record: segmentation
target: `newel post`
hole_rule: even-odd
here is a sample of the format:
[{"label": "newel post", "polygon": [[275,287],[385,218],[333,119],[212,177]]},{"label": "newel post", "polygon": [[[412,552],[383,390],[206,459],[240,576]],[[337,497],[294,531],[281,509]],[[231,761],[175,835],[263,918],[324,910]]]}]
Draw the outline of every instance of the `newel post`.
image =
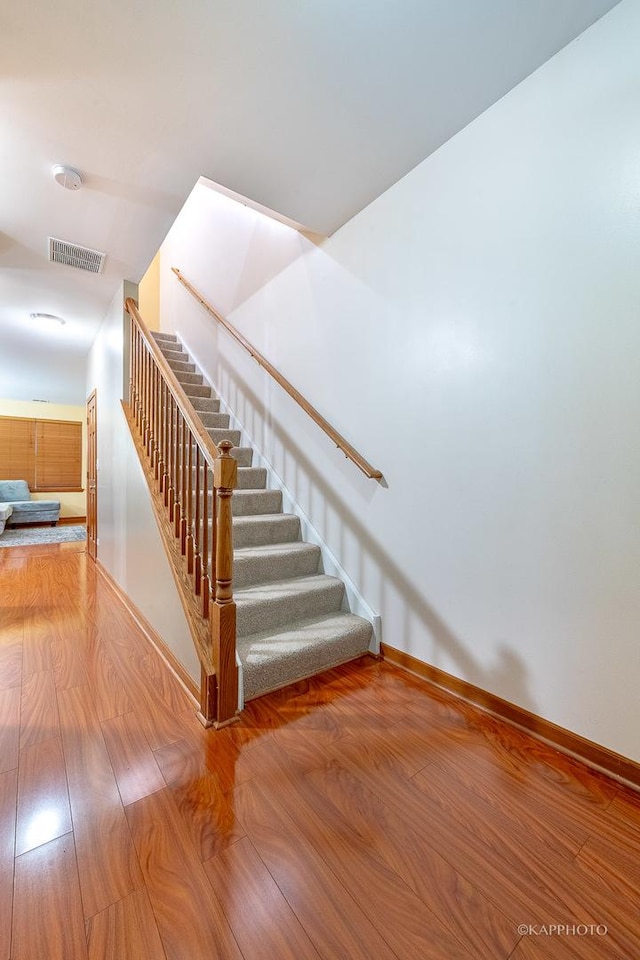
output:
[{"label": "newel post", "polygon": [[216,517],[214,601],[211,608],[211,623],[213,660],[216,678],[216,725],[225,724],[236,717],[238,703],[238,682],[236,660],[236,607],[233,597],[232,579],[233,573],[232,496],[237,481],[237,462],[230,454],[232,443],[226,440],[219,444],[219,454],[214,463],[214,486],[217,505]]}]

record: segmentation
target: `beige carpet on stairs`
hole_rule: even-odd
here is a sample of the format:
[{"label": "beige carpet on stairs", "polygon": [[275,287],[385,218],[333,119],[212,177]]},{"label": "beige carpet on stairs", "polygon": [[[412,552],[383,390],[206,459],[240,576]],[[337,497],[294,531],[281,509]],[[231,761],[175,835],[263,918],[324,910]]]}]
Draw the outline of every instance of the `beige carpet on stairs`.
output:
[{"label": "beige carpet on stairs", "polygon": [[301,540],[300,524],[298,516],[283,514],[281,491],[266,489],[266,469],[252,466],[253,449],[241,446],[241,431],[229,428],[229,415],[220,413],[220,401],[174,335],[154,333],[155,339],[202,421],[204,427],[216,444],[228,438],[234,446],[231,454],[238,460],[238,487],[233,496],[234,576],[234,598],[237,604],[238,652],[243,665],[244,697],[248,700],[362,655],[369,649],[372,633],[372,623],[345,610],[344,585],[340,580],[322,573],[321,551],[317,546]]}]

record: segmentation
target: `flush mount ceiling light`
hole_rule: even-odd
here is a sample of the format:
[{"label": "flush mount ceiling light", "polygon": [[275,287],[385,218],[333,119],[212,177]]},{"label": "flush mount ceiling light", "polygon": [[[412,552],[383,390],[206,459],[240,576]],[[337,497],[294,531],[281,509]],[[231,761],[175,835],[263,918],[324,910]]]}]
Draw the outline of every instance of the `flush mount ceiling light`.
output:
[{"label": "flush mount ceiling light", "polygon": [[62,318],[58,316],[46,313],[36,312],[29,313],[32,320],[41,321],[39,320],[56,322],[61,325],[65,325],[66,321]]},{"label": "flush mount ceiling light", "polygon": [[57,164],[52,167],[51,173],[54,180],[60,185],[66,189],[76,191],[80,189],[82,185],[82,179],[81,175],[77,170],[61,164]]}]

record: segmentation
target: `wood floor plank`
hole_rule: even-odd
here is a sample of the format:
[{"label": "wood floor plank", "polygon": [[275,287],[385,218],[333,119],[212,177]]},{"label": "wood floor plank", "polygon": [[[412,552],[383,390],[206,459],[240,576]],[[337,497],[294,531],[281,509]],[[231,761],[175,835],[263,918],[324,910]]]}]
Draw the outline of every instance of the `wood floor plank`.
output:
[{"label": "wood floor plank", "polygon": [[34,612],[34,607],[27,607],[25,615],[23,661],[23,676],[28,677],[34,673],[40,673],[51,670],[52,666],[50,645],[54,628],[54,620],[49,613]]},{"label": "wood floor plank", "polygon": [[76,687],[58,692],[62,722],[62,736],[85,916],[90,917],[137,889],[143,883],[115,777],[98,718],[93,713],[90,692],[86,687]]},{"label": "wood floor plank", "polygon": [[6,960],[10,957],[13,898],[14,852],[16,824],[17,784],[17,771],[14,769],[0,774],[0,959]]},{"label": "wood floor plank", "polygon": [[474,822],[476,834],[490,845],[497,846],[506,840],[510,843],[530,847],[536,845],[542,852],[547,848],[555,854],[561,854],[571,862],[588,836],[585,830],[580,838],[567,836],[561,826],[557,825],[549,815],[545,818],[542,813],[523,805],[514,810],[510,808],[503,795],[497,797],[493,791],[482,793],[472,772],[463,778],[443,769],[436,763],[415,775],[413,781],[431,802],[450,814],[464,826]]},{"label": "wood floor plank", "polygon": [[216,960],[242,960],[242,956],[225,916],[174,803],[168,789],[155,793],[128,806],[126,810],[150,899],[168,960],[182,960],[186,957]]},{"label": "wood floor plank", "polygon": [[227,731],[223,730],[217,731],[219,735],[212,737],[199,723],[200,730],[189,736],[154,751],[154,755],[167,783],[177,782],[186,783],[191,779],[197,778],[202,766],[216,775],[223,791],[228,792],[237,784],[247,781],[256,775],[256,766],[252,759],[252,750],[242,751],[238,749],[233,741],[225,735]]},{"label": "wood floor plank", "polygon": [[106,720],[133,711],[133,705],[124,685],[123,679],[119,673],[105,644],[96,639],[87,650],[83,651],[83,664],[88,676],[94,698],[96,716],[101,720]]},{"label": "wood floor plank", "polygon": [[636,852],[626,847],[601,837],[590,837],[581,849],[576,861],[579,866],[585,869],[587,876],[595,875],[616,895],[627,897],[640,903],[640,863]]},{"label": "wood floor plank", "polygon": [[22,667],[23,651],[22,630],[9,632],[3,629],[0,633],[0,689],[5,689],[21,685],[22,680]]},{"label": "wood floor plank", "polygon": [[60,726],[54,677],[52,669],[39,672],[32,672],[25,677],[22,686],[20,736],[20,747],[24,748],[32,744],[60,736]]},{"label": "wood floor plank", "polygon": [[130,712],[103,722],[102,729],[123,804],[128,804],[166,786],[163,776],[141,728],[137,716],[134,712]]},{"label": "wood floor plank", "polygon": [[88,960],[143,960],[166,960],[166,955],[161,942],[154,916],[146,890],[139,889],[89,919],[87,925]]},{"label": "wood floor plank", "polygon": [[245,837],[205,863],[205,868],[245,959],[261,957],[272,957],[281,960],[321,960],[319,955],[269,872],[249,840]]},{"label": "wood floor plank", "polygon": [[0,691],[0,773],[16,768],[18,763],[20,736],[20,719],[21,687],[12,687]]},{"label": "wood floor plank", "polygon": [[476,835],[474,821],[464,824],[435,804],[411,781],[400,783],[391,780],[369,776],[358,764],[352,745],[342,741],[331,748],[380,798],[402,817],[451,863],[455,863],[464,876],[518,924],[525,915],[527,922],[538,924],[554,922],[560,909],[570,922],[592,924],[607,922],[610,929],[610,940],[621,952],[634,950],[640,939],[640,924],[632,901],[619,897],[612,897],[605,884],[590,883],[576,865],[563,860],[548,849],[542,852],[534,847],[507,843],[495,847]]},{"label": "wood floor plank", "polygon": [[516,925],[425,842],[345,768],[334,761],[305,778],[314,789],[305,794],[316,815],[331,816],[335,831],[348,831],[397,874],[429,908],[441,918],[453,935],[475,955],[495,958],[508,956],[517,941]]},{"label": "wood floor plank", "polygon": [[121,806],[110,810],[102,809],[94,814],[73,819],[78,868],[85,918],[90,918],[131,893],[143,885],[143,880],[127,822]]},{"label": "wood floor plank", "polygon": [[[398,956],[419,956],[422,950],[426,956],[437,958],[470,957],[473,953],[431,906],[419,897],[380,853],[375,842],[357,827],[366,828],[365,824],[347,820],[330,801],[332,783],[326,771],[319,770],[302,778],[290,772],[284,755],[280,762],[274,757],[273,776],[260,778],[260,786],[268,798],[271,810],[279,806],[285,809],[305,846],[314,848],[317,855],[323,859],[369,920]],[[340,781],[333,779],[333,791],[340,791]],[[512,935],[508,943],[508,951],[513,947],[515,940]],[[350,783],[343,777],[342,784],[346,790]],[[309,788],[315,782],[317,789]]]},{"label": "wood floor plank", "polygon": [[16,843],[16,856],[58,837],[71,832],[72,826],[64,757],[60,737],[36,743],[20,751]]},{"label": "wood floor plank", "polygon": [[366,764],[361,762],[357,741],[342,741],[331,748],[331,753],[413,829],[421,835],[437,852],[460,870],[467,879],[515,921],[526,911],[532,922],[546,922],[557,906],[557,901],[548,889],[532,874],[524,856],[522,864],[518,859],[518,870],[515,875],[505,867],[505,857],[475,837],[472,824],[464,827],[435,807],[411,780],[400,782],[390,777],[380,776],[368,770]]},{"label": "wood floor plank", "polygon": [[182,815],[189,834],[198,852],[200,859],[204,861],[232,845],[245,835],[242,825],[238,822],[232,802],[229,796],[222,791],[216,776],[203,767],[198,776],[186,783],[173,782],[168,785],[177,807]]},{"label": "wood floor plank", "polygon": [[78,654],[74,636],[62,638],[51,642],[52,667],[56,689],[66,689],[80,685],[86,685],[89,680],[81,658]]},{"label": "wood floor plank", "polygon": [[355,902],[324,861],[307,844],[289,817],[280,809],[271,809],[270,797],[262,792],[258,781],[249,781],[235,789],[236,809],[249,838],[304,928],[307,935],[323,958],[344,957],[350,960],[397,960],[397,956]]},{"label": "wood floor plank", "polygon": [[71,804],[74,820],[83,815],[89,815],[101,809],[110,810],[122,804],[100,723],[94,712],[91,693],[88,687],[75,687],[58,692],[58,702],[62,724],[61,729]]},{"label": "wood floor plank", "polygon": [[15,895],[14,902],[12,960],[87,960],[86,938],[72,834],[68,834],[17,857],[15,871]]}]

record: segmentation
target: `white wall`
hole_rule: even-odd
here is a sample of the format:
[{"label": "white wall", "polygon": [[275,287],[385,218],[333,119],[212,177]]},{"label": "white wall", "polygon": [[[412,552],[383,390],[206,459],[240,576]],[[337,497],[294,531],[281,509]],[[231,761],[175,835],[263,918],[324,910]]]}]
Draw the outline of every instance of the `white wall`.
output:
[{"label": "white wall", "polygon": [[199,663],[153,513],[147,486],[122,409],[124,301],[127,296],[136,296],[135,285],[124,283],[119,289],[104,320],[89,355],[87,393],[95,388],[97,392],[98,489],[98,559],[152,625],[198,685],[200,676]]},{"label": "white wall", "polygon": [[[637,707],[640,684],[639,599],[640,540],[638,523],[640,382],[640,241],[640,5],[627,0],[320,246],[201,186],[193,194],[162,249],[162,325],[182,334],[370,603],[382,616],[384,641],[638,761]],[[364,478],[224,334],[215,332],[205,314],[167,271],[174,264],[222,311],[232,319],[386,477],[388,489]]]}]

